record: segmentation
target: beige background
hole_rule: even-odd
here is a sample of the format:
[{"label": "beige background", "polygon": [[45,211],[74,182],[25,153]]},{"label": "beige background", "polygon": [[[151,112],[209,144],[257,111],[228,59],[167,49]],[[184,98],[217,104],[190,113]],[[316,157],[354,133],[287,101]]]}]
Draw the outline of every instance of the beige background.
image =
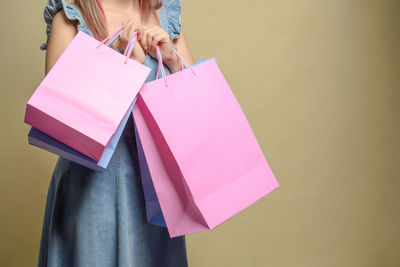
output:
[{"label": "beige background", "polygon": [[[210,232],[188,236],[188,249],[191,266],[342,266],[400,266],[400,167],[399,139],[400,55],[400,2],[396,0],[315,0],[197,1],[183,0],[182,23],[195,59],[216,56],[219,64],[239,101],[281,186],[271,194]],[[0,1],[1,52],[0,68],[1,82],[0,217],[0,266],[36,266],[47,189],[56,157],[27,144],[28,126],[23,123],[25,104],[44,75],[44,53],[38,49],[45,38],[45,26],[42,16],[45,1]]]}]

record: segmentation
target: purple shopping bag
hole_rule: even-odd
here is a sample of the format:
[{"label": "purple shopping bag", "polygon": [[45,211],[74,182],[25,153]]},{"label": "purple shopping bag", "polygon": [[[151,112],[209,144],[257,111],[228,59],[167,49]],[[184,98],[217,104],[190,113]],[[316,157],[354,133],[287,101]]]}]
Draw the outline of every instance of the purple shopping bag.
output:
[{"label": "purple shopping bag", "polygon": [[139,162],[140,166],[140,171],[142,186],[144,194],[146,215],[147,223],[160,226],[166,227],[166,225],[162,212],[152,180],[149,168],[148,167],[143,149],[137,129],[134,121],[134,126],[136,142]]},{"label": "purple shopping bag", "polygon": [[116,132],[110,142],[105,151],[98,162],[94,160],[64,144],[36,129],[32,127],[28,135],[29,144],[36,146],[72,161],[97,171],[103,172],[107,167],[115,150],[117,144],[120,138],[128,120],[136,100],[136,97],[135,100],[130,107],[127,113],[123,119]]}]

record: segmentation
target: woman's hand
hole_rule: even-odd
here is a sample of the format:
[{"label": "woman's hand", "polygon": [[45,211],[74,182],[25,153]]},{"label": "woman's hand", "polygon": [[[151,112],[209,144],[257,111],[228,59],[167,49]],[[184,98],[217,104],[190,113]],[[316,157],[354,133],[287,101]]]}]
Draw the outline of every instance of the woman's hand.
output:
[{"label": "woman's hand", "polygon": [[173,49],[172,43],[167,32],[164,31],[161,27],[157,26],[151,27],[140,27],[138,33],[139,33],[138,40],[145,51],[155,58],[156,58],[156,46],[158,45],[164,62],[169,68],[172,74],[173,73],[181,70],[181,62],[179,58],[176,54]]},{"label": "woman's hand", "polygon": [[[120,42],[119,47],[124,52],[126,48],[135,31],[139,31],[139,30],[141,26],[133,20],[129,19],[123,23],[126,25],[125,27],[122,31],[119,37]],[[145,56],[144,52],[140,47],[140,45],[136,41],[131,55],[131,58],[143,64],[145,61]]]}]

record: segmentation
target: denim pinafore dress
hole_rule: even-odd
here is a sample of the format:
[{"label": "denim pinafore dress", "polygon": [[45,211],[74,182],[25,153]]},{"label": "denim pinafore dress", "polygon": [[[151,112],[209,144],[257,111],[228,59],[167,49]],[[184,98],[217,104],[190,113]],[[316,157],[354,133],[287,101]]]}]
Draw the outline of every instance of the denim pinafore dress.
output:
[{"label": "denim pinafore dress", "polygon": [[[116,266],[131,267],[137,266],[172,267],[188,266],[184,236],[170,238],[166,228],[147,224],[137,151],[132,114],[129,119],[107,169],[103,173],[97,172],[63,158],[58,158],[49,186],[44,216],[38,263],[39,267],[46,266],[69,267],[75,266],[112,267]],[[62,9],[70,20],[77,20],[77,29],[93,36],[77,7],[62,0],[49,0],[45,8],[44,14],[47,25],[47,34],[49,34],[52,21],[55,14]],[[180,17],[181,8],[178,0],[163,0],[163,6],[158,10],[162,28],[169,33],[171,40],[178,36],[181,30]],[[158,61],[147,54],[145,65],[153,69],[148,77],[147,82],[155,79]],[[42,51],[47,48],[47,42],[41,46]],[[166,73],[170,73],[166,66]]]}]

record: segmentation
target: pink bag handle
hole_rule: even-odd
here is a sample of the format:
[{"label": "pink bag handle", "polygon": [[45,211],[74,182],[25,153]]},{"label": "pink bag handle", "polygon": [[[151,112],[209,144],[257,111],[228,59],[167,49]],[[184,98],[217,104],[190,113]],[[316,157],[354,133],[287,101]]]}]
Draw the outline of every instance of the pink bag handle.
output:
[{"label": "pink bag handle", "polygon": [[[156,79],[158,79],[160,71],[161,68],[161,70],[163,75],[165,86],[168,87],[168,83],[167,83],[165,70],[163,64],[161,52],[159,47],[157,44],[156,49],[156,53],[159,65],[158,66],[157,74],[156,75]],[[194,76],[196,76],[196,74],[189,64],[188,65],[182,56],[181,56],[177,50],[173,49],[176,54],[181,60],[181,71],[185,70],[184,69],[184,65],[188,66],[189,70],[190,69]]]},{"label": "pink bag handle", "polygon": [[[107,46],[110,46],[119,36],[126,25],[124,23],[123,25],[110,35],[101,42],[99,44],[97,47],[99,49],[101,45],[104,45],[108,41]],[[136,42],[137,36],[137,31],[135,31],[130,40],[124,52],[125,60],[124,64],[125,63],[126,64],[131,55],[133,51],[134,46]]]},{"label": "pink bag handle", "polygon": [[107,45],[107,46],[111,45],[112,41],[118,36],[119,36],[119,35],[125,27],[126,26],[124,23],[123,25],[110,35],[107,37],[101,42],[99,44],[97,47],[98,48],[100,48],[101,45],[106,44],[104,43],[108,41],[111,40]]},{"label": "pink bag handle", "polygon": [[126,64],[131,55],[133,51],[133,49],[136,43],[137,37],[137,31],[135,31],[130,40],[124,52],[125,57],[125,61],[124,63]]},{"label": "pink bag handle", "polygon": [[160,68],[161,69],[163,76],[166,87],[168,86],[166,79],[166,75],[165,70],[163,66],[162,58],[160,50],[158,44],[156,47],[156,51],[158,62],[158,68],[156,76],[156,78],[157,80],[160,72]]}]

